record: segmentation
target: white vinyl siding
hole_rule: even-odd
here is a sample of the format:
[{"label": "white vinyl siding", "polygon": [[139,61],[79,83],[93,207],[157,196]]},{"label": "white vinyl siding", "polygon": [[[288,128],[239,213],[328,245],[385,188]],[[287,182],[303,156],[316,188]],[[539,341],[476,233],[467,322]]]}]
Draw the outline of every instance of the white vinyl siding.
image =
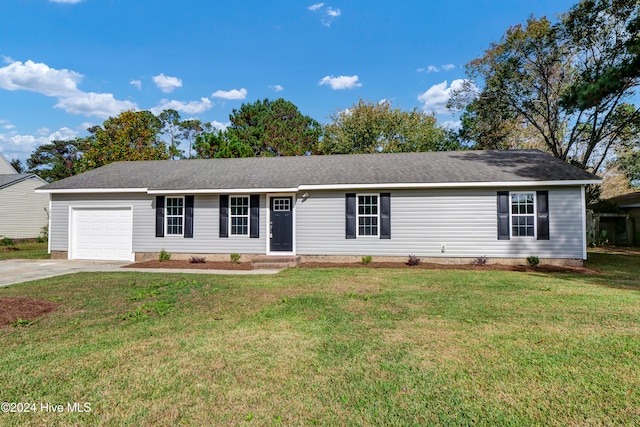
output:
[{"label": "white vinyl siding", "polygon": [[[497,240],[497,192],[503,188],[472,189],[400,190],[391,192],[391,239],[345,239],[345,191],[309,191],[309,196],[303,204],[299,199],[296,206],[296,238],[298,255],[373,255],[406,256],[410,254],[433,257],[489,257],[524,258],[533,255],[543,258],[566,258],[581,259],[583,255],[581,188],[577,187],[546,187],[535,190],[549,190],[549,206],[550,240],[521,239]],[[530,189],[515,189],[514,192],[531,192]]]},{"label": "white vinyl siding", "polygon": [[[159,252],[162,248],[171,253],[217,253],[264,254],[266,245],[265,233],[260,233],[260,238],[233,239],[219,238],[219,195],[196,195],[194,201],[194,238],[179,238],[155,237],[155,196],[142,193],[117,194],[113,193],[101,194],[52,194],[52,210],[51,251],[68,251],[68,222],[70,206],[81,206],[85,207],[98,206],[103,207],[128,205],[133,207],[133,252]],[[264,231],[266,218],[265,197],[260,196],[260,228]]]},{"label": "white vinyl siding", "polygon": [[[308,198],[295,200],[295,228],[296,254],[301,255],[356,255],[391,256],[456,257],[475,258],[481,256],[523,258],[533,255],[543,258],[568,258],[581,259],[583,255],[582,210],[581,187],[537,187],[536,191],[548,190],[549,194],[549,224],[550,240],[538,240],[527,238],[497,240],[497,192],[504,188],[468,189],[401,190],[390,191],[391,217],[391,239],[368,238],[345,239],[345,194],[349,191],[309,191]],[[163,248],[170,253],[222,253],[261,254],[266,252],[267,221],[266,196],[260,195],[260,238],[219,238],[219,195],[196,195],[194,202],[194,238],[155,238],[155,196],[142,193],[104,194],[52,194],[51,231],[51,250],[68,251],[68,227],[70,206],[96,207],[133,206],[133,252],[157,252]],[[531,192],[531,188],[514,188],[512,192]]]},{"label": "white vinyl siding", "polygon": [[14,238],[34,238],[40,235],[43,226],[47,225],[48,221],[47,212],[49,205],[49,195],[45,194],[35,193],[34,190],[46,184],[36,177],[32,177],[0,189],[0,236]]}]

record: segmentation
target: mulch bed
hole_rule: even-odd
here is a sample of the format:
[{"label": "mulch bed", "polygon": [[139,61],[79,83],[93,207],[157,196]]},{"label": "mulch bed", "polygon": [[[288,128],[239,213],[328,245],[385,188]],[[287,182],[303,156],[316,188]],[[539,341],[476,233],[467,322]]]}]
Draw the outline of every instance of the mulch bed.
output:
[{"label": "mulch bed", "polygon": [[[444,270],[491,270],[506,271],[551,273],[566,272],[582,274],[599,274],[598,271],[582,267],[557,266],[549,265],[540,265],[533,267],[522,265],[513,265],[491,264],[483,266],[475,266],[468,264],[451,264],[421,263],[415,266],[410,266],[403,262],[372,262],[368,264],[360,263],[305,262],[300,264],[298,268],[378,268]],[[252,270],[252,263],[236,263],[220,261],[208,261],[204,263],[191,263],[187,260],[173,260],[165,261],[151,260],[143,262],[129,264],[124,268],[150,268],[224,270]]]},{"label": "mulch bed", "polygon": [[166,261],[150,260],[148,261],[140,262],[127,265],[123,268],[146,268],[179,269],[194,269],[209,270],[213,269],[218,270],[251,270],[252,268],[251,263],[235,263],[228,261],[208,261],[204,263],[191,263],[187,260],[170,260]]},{"label": "mulch bed", "polygon": [[306,262],[299,265],[302,268],[390,268],[436,270],[471,270],[482,271],[486,270],[505,271],[528,272],[556,273],[565,272],[583,274],[601,274],[596,270],[581,267],[540,265],[534,267],[522,265],[514,265],[492,264],[481,266],[477,266],[469,264],[452,264],[422,263],[412,266],[402,262],[372,262],[368,264],[360,263],[353,263],[347,264],[320,262]]},{"label": "mulch bed", "polygon": [[61,304],[50,301],[26,298],[20,297],[0,297],[0,327],[8,325],[20,320],[34,321],[46,314],[55,310]]}]

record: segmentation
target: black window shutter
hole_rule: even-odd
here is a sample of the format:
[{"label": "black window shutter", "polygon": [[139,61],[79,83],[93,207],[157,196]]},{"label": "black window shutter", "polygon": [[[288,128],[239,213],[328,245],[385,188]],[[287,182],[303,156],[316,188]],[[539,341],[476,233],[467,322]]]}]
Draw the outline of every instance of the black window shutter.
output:
[{"label": "black window shutter", "polygon": [[219,208],[219,238],[228,238],[228,219],[229,199],[229,195],[220,195],[219,200],[220,207]]},{"label": "black window shutter", "polygon": [[506,191],[498,191],[497,194],[498,216],[498,240],[510,240],[509,219],[509,193]]},{"label": "black window shutter", "polygon": [[548,191],[538,191],[536,195],[537,201],[537,240],[549,240],[550,236],[549,229],[549,221],[548,198]]},{"label": "black window shutter", "polygon": [[194,203],[194,195],[186,195],[185,198],[185,221],[184,238],[193,238],[193,225]]},{"label": "black window shutter", "polygon": [[357,219],[357,215],[356,211],[357,207],[356,198],[356,193],[346,193],[346,239],[356,239]]},{"label": "black window shutter", "polygon": [[259,238],[259,217],[260,213],[259,202],[259,195],[250,195],[250,238]]},{"label": "black window shutter", "polygon": [[380,229],[380,239],[391,239],[390,224],[390,193],[380,193],[380,222],[381,220]]},{"label": "black window shutter", "polygon": [[164,206],[165,196],[156,196],[156,237],[164,237]]}]

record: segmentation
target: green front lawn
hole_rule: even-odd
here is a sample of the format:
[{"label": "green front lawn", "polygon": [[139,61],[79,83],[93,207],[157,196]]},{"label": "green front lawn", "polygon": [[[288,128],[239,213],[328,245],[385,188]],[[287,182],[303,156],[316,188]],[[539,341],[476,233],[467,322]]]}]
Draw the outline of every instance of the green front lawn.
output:
[{"label": "green front lawn", "polygon": [[[491,271],[340,269],[289,269],[275,276],[222,276],[138,273],[79,274],[0,288],[0,297],[15,296],[50,299],[63,305],[36,323],[23,322],[0,330],[0,402],[37,402],[36,414],[0,413],[0,425],[333,425],[640,425],[640,255],[592,254],[588,266],[604,271],[599,275],[527,273]],[[91,413],[68,413],[67,402],[90,403]],[[41,404],[63,404],[65,413],[43,412]]]},{"label": "green front lawn", "polygon": [[21,241],[17,241],[12,244],[0,244],[0,260],[9,259],[41,259],[50,258],[48,251],[48,246],[47,242],[39,243],[31,241],[19,242]]}]

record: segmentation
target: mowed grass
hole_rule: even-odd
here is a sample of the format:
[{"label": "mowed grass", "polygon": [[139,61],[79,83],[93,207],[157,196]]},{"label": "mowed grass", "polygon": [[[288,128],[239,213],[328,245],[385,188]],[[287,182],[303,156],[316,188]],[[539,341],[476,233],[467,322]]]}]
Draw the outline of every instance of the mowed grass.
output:
[{"label": "mowed grass", "polygon": [[[63,304],[55,312],[30,325],[23,324],[0,329],[0,402],[37,402],[37,413],[0,413],[1,425],[524,425],[640,425],[640,255],[592,254],[588,266],[603,271],[599,275],[523,273],[491,271],[340,269],[291,269],[274,276],[224,276],[130,273],[72,275],[0,289],[0,295],[50,299]],[[89,413],[67,412],[67,402],[91,403]],[[40,403],[65,404],[64,413],[42,413]]]},{"label": "mowed grass", "polygon": [[18,242],[12,245],[0,245],[0,260],[9,259],[14,259],[18,258],[23,259],[46,259],[50,258],[48,251],[48,246],[47,242],[37,243],[39,242],[26,241],[22,242]]}]

